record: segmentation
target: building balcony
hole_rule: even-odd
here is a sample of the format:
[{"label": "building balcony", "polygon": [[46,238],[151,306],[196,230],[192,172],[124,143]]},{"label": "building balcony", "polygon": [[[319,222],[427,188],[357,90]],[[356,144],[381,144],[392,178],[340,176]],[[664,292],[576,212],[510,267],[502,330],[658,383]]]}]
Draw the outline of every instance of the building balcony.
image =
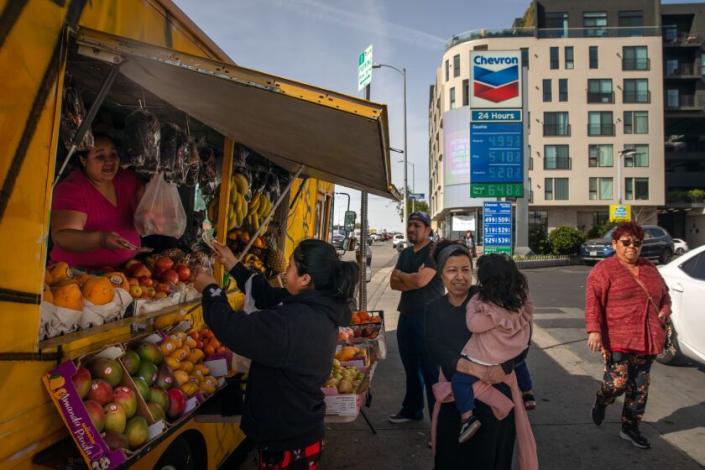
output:
[{"label": "building balcony", "polygon": [[623,103],[650,103],[650,91],[623,91]]},{"label": "building balcony", "polygon": [[689,111],[698,110],[705,110],[705,100],[699,96],[697,100],[695,95],[679,95],[676,97],[672,96],[670,97],[666,96],[665,106],[666,110],[685,110]]},{"label": "building balcony", "polygon": [[700,47],[703,43],[703,38],[698,34],[679,31],[669,28],[663,28],[663,43],[664,47]]},{"label": "building balcony", "polygon": [[572,159],[569,157],[561,157],[559,158],[544,158],[544,170],[568,170],[572,169]]},{"label": "building balcony", "polygon": [[554,124],[544,124],[543,129],[543,137],[566,136],[571,136],[571,128],[570,124],[560,124],[562,125]]},{"label": "building balcony", "polygon": [[587,128],[588,136],[615,136],[615,124],[588,124]]},{"label": "building balcony", "polygon": [[539,28],[536,35],[539,38],[576,38],[599,37],[622,37],[645,36],[660,36],[661,32],[659,27],[647,27],[643,26],[629,27],[601,27],[573,28]]},{"label": "building balcony", "polygon": [[622,71],[646,71],[650,70],[650,58],[632,58],[626,59],[625,57],[622,61]]},{"label": "building balcony", "polygon": [[614,103],[614,92],[587,92],[587,103]]},{"label": "building balcony", "polygon": [[509,28],[492,30],[488,29],[471,30],[453,36],[446,44],[446,50],[447,50],[459,44],[473,40],[493,38],[527,37],[535,37],[535,28],[531,27],[527,27],[525,28]]},{"label": "building balcony", "polygon": [[681,63],[675,68],[669,68],[667,67],[664,74],[667,79],[697,79],[701,77],[696,69],[695,65],[691,63]]}]

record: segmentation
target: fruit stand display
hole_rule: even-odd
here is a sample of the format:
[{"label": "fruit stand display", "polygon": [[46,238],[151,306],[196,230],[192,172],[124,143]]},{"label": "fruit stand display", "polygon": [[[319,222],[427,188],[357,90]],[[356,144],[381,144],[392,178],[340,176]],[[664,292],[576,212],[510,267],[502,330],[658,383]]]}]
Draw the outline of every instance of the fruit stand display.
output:
[{"label": "fruit stand display", "polygon": [[361,414],[374,434],[376,431],[364,412],[364,406],[369,407],[372,399],[371,384],[378,361],[385,358],[386,354],[384,339],[384,311],[357,311],[353,313],[350,327],[340,327],[338,335],[338,346],[329,378],[322,389],[325,395],[326,407],[326,421],[342,423],[355,421]]},{"label": "fruit stand display", "polygon": [[171,330],[156,331],[122,344],[111,345],[96,353],[62,363],[44,377],[45,386],[86,462],[94,468],[110,469],[138,459],[141,451],[166,431],[189,417],[225,383],[225,378],[234,373],[230,367],[232,353],[218,342],[209,329],[191,329],[188,333],[183,330],[191,325],[185,321]]}]

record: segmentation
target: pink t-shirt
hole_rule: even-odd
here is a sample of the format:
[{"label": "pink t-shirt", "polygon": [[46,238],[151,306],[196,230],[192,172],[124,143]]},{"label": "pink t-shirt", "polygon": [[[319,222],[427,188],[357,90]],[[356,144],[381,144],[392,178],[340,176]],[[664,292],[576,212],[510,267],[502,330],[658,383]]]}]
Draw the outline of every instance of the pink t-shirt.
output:
[{"label": "pink t-shirt", "polygon": [[[80,170],[75,170],[63,181],[57,185],[54,191],[52,205],[52,211],[67,210],[81,212],[87,215],[84,231],[109,231],[117,233],[136,246],[140,247],[140,237],[134,225],[134,215],[138,202],[138,191],[142,183],[133,171],[120,169],[112,181],[117,195],[118,206],[114,205],[100,193]],[[135,256],[135,252],[128,250],[110,250],[103,248],[88,252],[69,252],[54,244],[49,257],[54,262],[63,261],[74,267],[97,268],[108,266],[117,267]]]}]

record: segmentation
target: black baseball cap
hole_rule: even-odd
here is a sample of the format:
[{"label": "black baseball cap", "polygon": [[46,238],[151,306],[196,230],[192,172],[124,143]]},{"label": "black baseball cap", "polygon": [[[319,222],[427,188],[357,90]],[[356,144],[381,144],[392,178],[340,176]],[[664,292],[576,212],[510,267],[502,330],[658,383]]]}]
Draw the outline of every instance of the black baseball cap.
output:
[{"label": "black baseball cap", "polygon": [[409,216],[408,221],[416,220],[421,222],[427,226],[431,227],[431,219],[429,215],[425,212],[419,211],[415,211],[417,212],[414,212]]}]

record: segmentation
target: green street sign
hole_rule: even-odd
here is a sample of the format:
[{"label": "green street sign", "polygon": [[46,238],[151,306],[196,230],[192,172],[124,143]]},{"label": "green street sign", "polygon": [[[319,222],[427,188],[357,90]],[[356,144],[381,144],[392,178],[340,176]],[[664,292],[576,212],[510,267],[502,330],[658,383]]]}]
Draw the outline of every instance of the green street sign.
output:
[{"label": "green street sign", "polygon": [[373,57],[373,46],[371,45],[359,54],[358,61],[358,90],[362,90],[371,83],[372,79]]},{"label": "green street sign", "polygon": [[471,197],[512,197],[519,198],[524,197],[524,189],[522,183],[473,183],[471,186]]}]

